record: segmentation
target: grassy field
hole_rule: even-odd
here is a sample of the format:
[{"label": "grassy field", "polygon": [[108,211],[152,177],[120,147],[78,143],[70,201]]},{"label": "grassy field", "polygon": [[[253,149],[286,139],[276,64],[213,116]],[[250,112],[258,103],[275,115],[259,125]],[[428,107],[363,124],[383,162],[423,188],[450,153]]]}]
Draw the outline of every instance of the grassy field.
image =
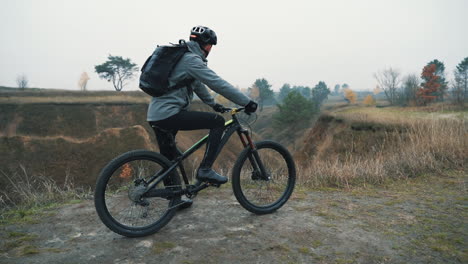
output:
[{"label": "grassy field", "polygon": [[38,103],[114,103],[118,102],[131,103],[148,103],[150,100],[150,96],[148,96],[142,92],[138,91],[123,92],[109,91],[71,91],[63,90],[41,89],[30,89],[22,90],[0,87],[0,104],[15,104]]},{"label": "grassy field", "polygon": [[320,119],[306,137],[303,149],[296,154],[301,164],[300,168],[303,182],[311,186],[335,186],[349,188],[353,186],[362,186],[368,184],[383,184],[390,180],[410,178],[429,173],[438,174],[450,169],[459,170],[465,173],[465,166],[468,155],[468,133],[467,123],[468,113],[466,109],[461,109],[447,105],[440,105],[423,108],[386,107],[382,108],[355,106],[343,106],[328,112]]},{"label": "grassy field", "polygon": [[459,106],[447,104],[437,104],[432,106],[420,107],[388,107],[382,108],[359,106],[360,105],[350,106],[342,105],[343,107],[331,111],[334,115],[349,119],[350,120],[368,120],[383,123],[400,123],[405,124],[413,122],[420,119],[429,120],[449,118],[468,121],[468,108],[463,108]]}]

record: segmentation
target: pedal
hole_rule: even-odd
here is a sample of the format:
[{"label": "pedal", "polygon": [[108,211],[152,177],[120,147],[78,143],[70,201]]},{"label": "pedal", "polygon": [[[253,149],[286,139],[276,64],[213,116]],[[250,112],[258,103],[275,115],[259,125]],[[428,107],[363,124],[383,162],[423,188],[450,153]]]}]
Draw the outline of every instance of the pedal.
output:
[{"label": "pedal", "polygon": [[178,209],[180,210],[188,208],[192,206],[193,202],[193,200],[191,199],[183,199],[182,198],[181,203],[178,204]]},{"label": "pedal", "polygon": [[210,183],[210,186],[218,188],[222,185],[218,183]]}]

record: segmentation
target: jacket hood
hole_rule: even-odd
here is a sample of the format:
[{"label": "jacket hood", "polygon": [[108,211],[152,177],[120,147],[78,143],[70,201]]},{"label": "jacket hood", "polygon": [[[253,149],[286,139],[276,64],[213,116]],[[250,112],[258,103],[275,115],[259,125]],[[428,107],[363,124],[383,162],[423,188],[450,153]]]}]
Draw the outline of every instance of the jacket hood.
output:
[{"label": "jacket hood", "polygon": [[190,41],[186,42],[187,46],[189,50],[189,51],[201,57],[203,61],[205,61],[206,63],[207,60],[204,54],[204,53],[198,43],[194,41]]}]

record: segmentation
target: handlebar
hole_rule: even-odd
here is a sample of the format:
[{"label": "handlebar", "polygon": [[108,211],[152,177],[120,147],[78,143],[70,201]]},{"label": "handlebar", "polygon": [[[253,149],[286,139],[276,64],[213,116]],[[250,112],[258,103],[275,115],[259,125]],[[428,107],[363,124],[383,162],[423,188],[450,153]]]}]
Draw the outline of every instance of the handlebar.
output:
[{"label": "handlebar", "polygon": [[[222,111],[220,112],[223,113],[231,112],[231,115],[234,115],[240,112],[245,110],[245,108],[244,107],[238,108],[233,108],[223,107]],[[247,113],[245,114],[251,114],[249,113],[245,112]]]}]

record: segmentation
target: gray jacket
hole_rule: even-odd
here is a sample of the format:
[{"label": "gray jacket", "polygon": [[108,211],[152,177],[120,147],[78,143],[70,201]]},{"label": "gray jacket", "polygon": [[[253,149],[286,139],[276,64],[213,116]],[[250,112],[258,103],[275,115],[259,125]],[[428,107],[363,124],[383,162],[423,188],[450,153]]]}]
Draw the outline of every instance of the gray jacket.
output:
[{"label": "gray jacket", "polygon": [[214,99],[209,93],[205,85],[206,84],[209,88],[233,102],[239,105],[244,106],[248,104],[250,99],[207,67],[207,61],[201,49],[197,43],[190,40],[187,44],[189,51],[181,59],[175,67],[169,78],[169,82],[170,86],[174,85],[179,82],[188,78],[196,79],[189,85],[192,87],[184,87],[173,90],[162,96],[152,98],[148,108],[147,117],[147,121],[156,121],[165,119],[178,113],[183,110],[187,110],[193,98],[193,91],[205,103],[211,106],[215,105]]}]

